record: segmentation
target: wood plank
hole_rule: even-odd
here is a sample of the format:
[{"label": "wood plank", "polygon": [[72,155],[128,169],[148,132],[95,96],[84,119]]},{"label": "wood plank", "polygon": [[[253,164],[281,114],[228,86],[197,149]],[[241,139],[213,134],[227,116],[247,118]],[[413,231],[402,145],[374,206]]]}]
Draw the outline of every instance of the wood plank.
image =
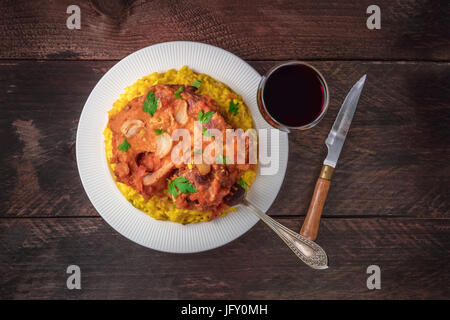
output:
[{"label": "wood plank", "polygon": [[[336,171],[324,210],[324,216],[392,216],[449,217],[449,193],[450,173],[448,159],[450,149],[449,120],[449,63],[341,62],[313,62],[324,74],[331,89],[331,103],[327,114],[320,124],[311,130],[291,133],[288,171],[281,192],[269,212],[273,215],[305,215],[325,153],[324,141],[345,96],[353,84],[362,74],[367,73],[368,77],[349,135]],[[85,100],[97,81],[115,62],[62,62],[2,61],[0,65],[0,85],[7,93],[0,96],[0,124],[2,129],[0,144],[7,147],[0,157],[0,189],[0,217],[29,216],[93,216],[97,215],[82,189],[77,170],[74,152],[77,122]],[[275,62],[251,62],[260,73],[268,70]]]},{"label": "wood plank", "polygon": [[[450,262],[450,219],[325,219],[318,241],[326,250],[330,261],[330,268],[323,271],[311,270],[297,259],[276,235],[261,223],[239,239],[223,247],[203,253],[180,255],[158,252],[139,246],[119,235],[100,218],[21,219],[0,219],[0,299],[221,299],[450,299],[448,266]],[[71,263],[81,267],[82,290],[66,290],[66,269]],[[368,290],[366,286],[366,268],[374,264],[381,267],[381,290]],[[300,222],[295,218],[279,220],[294,230],[300,228]]]},{"label": "wood plank", "polygon": [[204,42],[221,47],[249,60],[323,59],[418,60],[449,61],[450,49],[446,28],[449,24],[449,13],[446,1],[407,0],[403,1],[378,0],[377,4],[381,9],[381,30],[369,30],[366,26],[366,8],[373,3],[369,1],[349,1],[337,3],[331,0],[285,1],[196,0],[176,1],[122,1],[116,0],[76,1],[81,9],[81,30],[69,30],[66,26],[66,8],[73,3],[68,1],[2,1],[0,5],[1,34],[0,59],[120,59],[132,52],[149,45],[167,41],[183,40]]}]

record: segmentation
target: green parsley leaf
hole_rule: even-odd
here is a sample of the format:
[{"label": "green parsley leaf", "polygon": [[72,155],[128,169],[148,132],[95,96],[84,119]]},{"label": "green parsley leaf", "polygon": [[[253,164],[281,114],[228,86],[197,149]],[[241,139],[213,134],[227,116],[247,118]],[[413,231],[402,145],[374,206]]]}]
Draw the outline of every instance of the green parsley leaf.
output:
[{"label": "green parsley leaf", "polygon": [[178,183],[177,186],[178,190],[184,194],[190,193],[194,193],[198,192],[194,185],[188,182],[184,182],[182,183]]},{"label": "green parsley leaf", "polygon": [[201,80],[195,80],[192,82],[192,86],[197,87],[195,88],[199,88],[201,86],[202,82]]},{"label": "green parsley leaf", "polygon": [[248,189],[248,185],[242,178],[242,177],[240,178],[238,183],[240,184],[242,188],[246,190]]},{"label": "green parsley leaf", "polygon": [[169,181],[168,190],[169,194],[173,195],[176,200],[178,193],[178,192],[176,188],[175,187],[174,181],[173,179],[170,183]]},{"label": "green parsley leaf", "polygon": [[202,135],[204,136],[211,137],[214,135],[210,133],[207,129],[208,128],[203,128],[202,131]]},{"label": "green parsley leaf", "polygon": [[150,89],[143,104],[143,111],[150,114],[152,116],[153,116],[158,106],[158,103],[159,99],[156,99],[154,94]]},{"label": "green parsley leaf", "polygon": [[124,152],[128,152],[127,151],[131,146],[127,141],[126,137],[125,136],[123,143],[118,146],[118,149]]},{"label": "green parsley leaf", "polygon": [[175,98],[183,99],[181,95],[180,94],[184,89],[184,87],[182,86],[180,86],[179,89],[176,90],[175,95],[174,93]]},{"label": "green parsley leaf", "polygon": [[174,179],[169,182],[168,190],[169,194],[173,195],[176,200],[178,193],[179,192],[180,192],[184,194],[198,192],[194,185],[190,183],[188,179],[185,177],[179,177]]},{"label": "green parsley leaf", "polygon": [[238,106],[239,103],[234,103],[234,101],[230,101],[229,106],[228,112],[233,114],[235,117],[237,114],[239,109]]},{"label": "green parsley leaf", "polygon": [[203,150],[201,149],[196,150],[194,151],[194,155],[202,155],[203,154]]},{"label": "green parsley leaf", "polygon": [[154,129],[155,133],[158,135],[160,135],[166,132],[166,130],[164,129]]},{"label": "green parsley leaf", "polygon": [[217,163],[220,164],[226,164],[226,163],[228,160],[225,156],[221,155],[219,155],[216,159]]},{"label": "green parsley leaf", "polygon": [[205,113],[204,112],[203,110],[200,110],[198,114],[198,121],[201,123],[208,123],[212,117],[215,112],[213,111],[209,111]]}]

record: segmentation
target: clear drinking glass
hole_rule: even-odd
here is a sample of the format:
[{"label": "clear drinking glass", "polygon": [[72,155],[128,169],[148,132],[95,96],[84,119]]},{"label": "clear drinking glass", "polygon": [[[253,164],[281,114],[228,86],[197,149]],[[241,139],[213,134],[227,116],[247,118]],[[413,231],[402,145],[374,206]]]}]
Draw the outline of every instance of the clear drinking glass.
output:
[{"label": "clear drinking glass", "polygon": [[[328,108],[329,100],[329,95],[328,86],[322,74],[314,67],[307,63],[298,61],[291,61],[274,66],[262,77],[258,87],[257,98],[257,103],[260,111],[265,120],[271,125],[276,128],[283,131],[288,132],[292,130],[305,130],[313,127],[323,118]],[[274,106],[268,106],[265,100],[265,90],[267,85],[275,74],[279,77],[288,69],[298,68],[299,70],[303,70],[303,76],[301,71],[296,76],[289,75],[295,85],[296,81],[300,82],[307,81],[306,77],[310,77],[314,74],[320,82],[322,93],[322,103],[320,111],[317,110],[315,117],[309,121],[300,125],[295,125],[283,123],[282,121],[273,114]],[[299,87],[298,91],[303,94],[298,95],[299,102],[309,94],[308,92],[302,92],[303,88]],[[284,105],[279,105],[275,108],[296,108],[295,101],[293,104],[288,106]],[[306,106],[311,108],[314,106]]]}]

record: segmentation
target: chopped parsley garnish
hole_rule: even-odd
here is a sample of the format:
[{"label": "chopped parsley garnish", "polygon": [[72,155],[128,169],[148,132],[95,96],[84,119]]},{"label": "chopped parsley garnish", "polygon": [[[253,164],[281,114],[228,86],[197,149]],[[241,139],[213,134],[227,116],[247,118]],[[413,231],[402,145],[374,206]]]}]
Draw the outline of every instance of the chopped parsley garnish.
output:
[{"label": "chopped parsley garnish", "polygon": [[233,114],[235,117],[237,114],[239,109],[238,106],[239,103],[234,103],[234,101],[230,101],[229,106],[228,112]]},{"label": "chopped parsley garnish", "polygon": [[205,114],[203,110],[200,110],[198,114],[198,121],[201,123],[208,123],[211,119],[213,115],[216,112],[212,111],[207,111]]},{"label": "chopped parsley garnish", "polygon": [[154,130],[158,136],[159,135],[160,135],[166,132],[166,130],[164,129],[154,129]]},{"label": "chopped parsley garnish", "polygon": [[158,103],[159,99],[156,99],[154,94],[150,89],[144,101],[143,111],[150,114],[152,116],[153,116],[158,106]]},{"label": "chopped parsley garnish", "polygon": [[202,135],[204,136],[211,137],[214,135],[210,133],[207,129],[208,128],[203,128],[202,131]]},{"label": "chopped parsley garnish", "polygon": [[125,136],[123,143],[118,146],[118,149],[124,152],[128,152],[127,151],[131,146],[127,141],[126,137]]},{"label": "chopped parsley garnish", "polygon": [[176,90],[175,95],[174,93],[175,98],[183,99],[181,95],[180,94],[184,89],[184,87],[182,86],[180,86],[179,89]]},{"label": "chopped parsley garnish", "polygon": [[238,183],[240,184],[242,188],[246,190],[248,189],[248,185],[242,178],[242,177],[240,178]]},{"label": "chopped parsley garnish", "polygon": [[202,149],[198,149],[194,151],[194,155],[202,155],[203,154],[203,150]]},{"label": "chopped parsley garnish", "polygon": [[226,164],[226,163],[228,160],[225,156],[221,155],[219,155],[216,159],[217,163],[220,164]]},{"label": "chopped parsley garnish", "polygon": [[199,88],[201,86],[202,82],[201,80],[195,80],[192,82],[192,86],[197,87],[195,88]]},{"label": "chopped parsley garnish", "polygon": [[168,186],[168,190],[169,194],[173,195],[175,199],[176,199],[179,192],[184,193],[182,194],[193,193],[198,192],[194,185],[190,183],[188,179],[185,177],[179,177],[170,181]]}]

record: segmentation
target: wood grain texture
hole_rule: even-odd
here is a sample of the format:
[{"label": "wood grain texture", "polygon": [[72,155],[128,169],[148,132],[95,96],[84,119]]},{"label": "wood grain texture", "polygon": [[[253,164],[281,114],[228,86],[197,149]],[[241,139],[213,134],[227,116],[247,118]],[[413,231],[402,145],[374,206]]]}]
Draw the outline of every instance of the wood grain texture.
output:
[{"label": "wood grain texture", "polygon": [[[290,150],[287,174],[281,190],[269,213],[273,215],[305,215],[311,198],[314,185],[326,154],[324,142],[345,96],[353,84],[366,72],[368,77],[348,136],[333,178],[333,182],[323,212],[323,216],[382,216],[449,217],[450,209],[449,202],[450,166],[448,160],[450,152],[449,63],[339,62],[316,62],[312,64],[322,71],[329,84],[331,95],[329,110],[320,124],[308,131],[295,132],[289,135]],[[0,155],[0,217],[97,216],[96,212],[86,197],[78,176],[74,149],[77,124],[84,102],[97,81],[116,62],[68,61],[1,61],[0,66],[0,86],[4,92],[0,96],[0,144],[5,147]],[[262,74],[277,62],[250,62]]]},{"label": "wood grain texture", "polygon": [[330,0],[279,1],[265,0],[258,1],[218,0],[209,1],[199,0],[167,1],[97,0],[75,2],[81,9],[81,30],[69,30],[66,26],[66,9],[73,1],[25,0],[10,0],[0,2],[0,32],[2,36],[0,43],[0,59],[119,59],[143,47],[162,42],[179,40],[200,41],[221,47],[249,60],[321,59],[420,60],[449,61],[450,47],[446,26],[450,25],[448,1],[414,0],[380,0],[375,3],[381,8],[381,30],[369,30],[366,26],[367,15],[366,10],[373,2],[367,0],[338,2]]},{"label": "wood grain texture", "polygon": [[[212,251],[188,255],[161,253],[140,246],[124,238],[113,230],[100,218],[23,219],[0,219],[0,299],[7,299],[181,299],[368,299],[448,299],[450,295],[448,266],[450,262],[450,219],[324,219],[318,242],[326,249],[330,262],[330,268],[323,271],[313,270],[301,263],[275,234],[261,223],[236,241]],[[66,269],[71,263],[81,267],[82,290],[66,290]],[[366,286],[366,268],[373,263],[381,267],[381,290],[368,290]],[[300,222],[296,217],[278,220],[294,230],[299,230]]]}]

